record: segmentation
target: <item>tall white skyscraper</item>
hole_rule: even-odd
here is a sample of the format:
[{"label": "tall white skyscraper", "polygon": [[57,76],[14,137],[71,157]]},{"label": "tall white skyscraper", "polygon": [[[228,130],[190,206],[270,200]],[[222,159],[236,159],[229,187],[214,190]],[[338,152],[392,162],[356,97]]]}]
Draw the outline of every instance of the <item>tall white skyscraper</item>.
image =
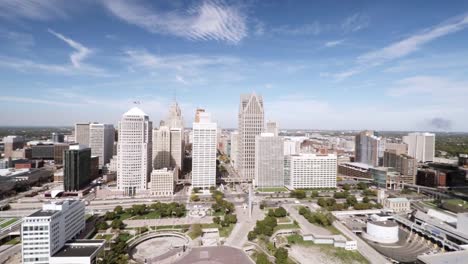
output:
[{"label": "tall white skyscraper", "polygon": [[283,146],[284,148],[283,138],[276,136],[272,133],[262,133],[256,136],[256,142],[255,177],[255,184],[258,188],[275,187],[284,187],[284,163]]},{"label": "tall white skyscraper", "polygon": [[238,131],[233,131],[230,136],[231,138],[230,158],[231,165],[232,165],[234,169],[237,169],[238,157],[238,151],[239,139],[239,135]]},{"label": "tall white skyscraper", "polygon": [[151,172],[152,138],[152,124],[148,116],[141,109],[134,107],[124,114],[119,124],[119,135],[117,155],[118,159],[117,178],[117,189],[124,191],[125,195],[134,196],[139,190],[146,190],[149,177]]},{"label": "tall white skyscraper", "polygon": [[403,141],[408,145],[408,155],[415,158],[419,162],[423,162],[434,161],[435,149],[435,134],[429,133],[409,133],[408,135],[403,137]]},{"label": "tall white skyscraper", "polygon": [[274,136],[278,136],[279,134],[279,130],[278,123],[275,121],[268,121],[266,124],[266,132],[269,133],[273,133]]},{"label": "tall white skyscraper", "polygon": [[168,127],[173,128],[183,128],[184,126],[181,110],[177,102],[174,102],[173,105],[170,106],[168,117],[166,123]]},{"label": "tall white skyscraper", "polygon": [[193,134],[192,157],[192,186],[198,188],[208,188],[212,186],[216,186],[216,161],[217,147],[216,149],[217,141],[217,124],[212,122],[210,114],[205,112],[199,114],[199,122],[193,123]]},{"label": "tall white skyscraper", "polygon": [[248,179],[254,179],[255,173],[255,137],[264,131],[264,114],[263,101],[262,97],[255,94],[248,95],[241,95],[238,119],[239,135],[238,162],[238,170],[241,177]]},{"label": "tall white skyscraper", "polygon": [[112,158],[115,135],[115,130],[113,124],[103,124],[93,123],[89,125],[89,146],[91,149],[91,156],[99,156],[99,168],[102,168],[105,164],[109,163],[110,159]]},{"label": "tall white skyscraper", "polygon": [[153,129],[153,148],[152,152],[153,164],[153,169],[157,169],[168,168],[171,166],[170,143],[170,132],[169,127],[165,125],[164,121],[161,121],[159,129]]},{"label": "tall white skyscraper", "polygon": [[84,203],[78,200],[66,200],[64,201],[44,204],[42,209],[25,218],[22,223],[22,231],[21,233],[22,241],[21,245],[22,249],[22,263],[26,263],[45,264],[50,262],[50,258],[62,248],[68,240],[72,239],[84,229],[85,225],[85,207]]},{"label": "tall white skyscraper", "polygon": [[76,124],[75,125],[75,142],[81,145],[88,146],[89,146],[89,130],[90,124],[88,123],[78,123]]},{"label": "tall white skyscraper", "polygon": [[293,155],[285,156],[284,170],[285,180],[285,184],[290,188],[336,188],[337,172],[337,156],[333,154],[328,154],[324,155],[318,154],[302,154],[298,155]]}]

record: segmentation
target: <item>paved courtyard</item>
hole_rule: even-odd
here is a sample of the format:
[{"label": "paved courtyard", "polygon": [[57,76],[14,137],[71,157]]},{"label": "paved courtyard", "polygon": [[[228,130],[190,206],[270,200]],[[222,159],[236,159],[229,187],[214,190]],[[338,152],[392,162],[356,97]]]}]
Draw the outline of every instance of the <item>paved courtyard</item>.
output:
[{"label": "paved courtyard", "polygon": [[193,248],[189,254],[184,257],[180,260],[175,262],[175,264],[252,264],[254,263],[242,250],[235,248],[224,246],[218,246],[216,247],[205,247]]}]

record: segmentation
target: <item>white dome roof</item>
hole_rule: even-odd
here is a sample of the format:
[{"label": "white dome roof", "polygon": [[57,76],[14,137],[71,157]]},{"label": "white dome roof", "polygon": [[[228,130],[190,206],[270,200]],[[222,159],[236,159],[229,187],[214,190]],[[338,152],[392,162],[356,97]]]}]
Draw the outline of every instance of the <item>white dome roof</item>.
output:
[{"label": "white dome roof", "polygon": [[141,109],[137,107],[134,107],[132,108],[124,114],[125,116],[129,115],[138,116],[147,116],[146,113],[144,113]]}]

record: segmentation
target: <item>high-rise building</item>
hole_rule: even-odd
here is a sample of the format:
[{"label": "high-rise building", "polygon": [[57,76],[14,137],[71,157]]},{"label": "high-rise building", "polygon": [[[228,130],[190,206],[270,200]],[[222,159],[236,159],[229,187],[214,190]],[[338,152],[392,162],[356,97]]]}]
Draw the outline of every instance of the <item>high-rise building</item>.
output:
[{"label": "high-rise building", "polygon": [[301,154],[299,155],[293,155],[285,156],[284,169],[285,185],[291,188],[336,188],[337,172],[337,158],[335,154],[328,154],[324,155],[318,154]]},{"label": "high-rise building", "polygon": [[54,146],[54,163],[57,164],[63,164],[64,151],[69,149],[69,145],[70,146],[68,143],[55,143]]},{"label": "high-rise building", "polygon": [[13,151],[23,148],[25,141],[24,143],[24,138],[21,136],[15,136],[10,135],[3,138],[4,146],[4,158],[8,158],[12,157]]},{"label": "high-rise building", "polygon": [[210,114],[205,112],[199,115],[200,119],[198,123],[193,123],[193,135],[192,158],[192,186],[198,188],[208,188],[212,186],[216,186],[216,157],[217,151],[216,147],[217,141],[217,124],[212,122]]},{"label": "high-rise building", "polygon": [[161,121],[158,129],[153,129],[153,148],[152,152],[153,162],[153,169],[157,169],[156,170],[164,168],[169,168],[171,164],[170,145],[170,131],[168,126],[166,126],[164,121]]},{"label": "high-rise building", "polygon": [[411,184],[415,184],[417,171],[417,162],[414,158],[410,156],[405,153],[401,153],[401,150],[394,149],[392,150],[387,150],[384,152],[383,165],[385,167],[392,167],[401,174],[400,180],[405,183]]},{"label": "high-rise building", "polygon": [[152,195],[159,196],[170,196],[174,195],[174,190],[175,182],[178,177],[178,169],[172,169],[162,168],[164,169],[153,170],[151,174],[150,189]]},{"label": "high-rise building", "polygon": [[205,109],[199,108],[197,108],[196,111],[195,115],[194,122],[197,123],[200,121],[200,113],[206,112],[205,111]]},{"label": "high-rise building", "polygon": [[272,133],[262,133],[256,136],[256,146],[255,151],[256,155],[255,164],[255,184],[253,184],[259,188],[276,187],[284,187],[284,160],[283,149],[284,145],[282,137],[276,136]]},{"label": "high-rise building", "polygon": [[397,154],[407,154],[408,148],[407,144],[403,143],[387,143],[389,142],[385,143],[385,150],[392,150],[396,151]]},{"label": "high-rise building", "polygon": [[54,132],[51,134],[51,138],[54,143],[63,143],[64,141],[64,135],[59,133]]},{"label": "high-rise building", "polygon": [[166,123],[169,128],[182,128],[184,127],[183,120],[180,107],[179,106],[177,102],[174,102],[174,104],[170,106],[168,118]]},{"label": "high-rise building", "polygon": [[429,133],[409,133],[408,135],[403,137],[403,141],[408,145],[408,152],[407,154],[415,158],[419,162],[423,162],[434,161],[435,149],[435,134]]},{"label": "high-rise building", "polygon": [[286,139],[284,141],[284,155],[295,155],[300,153],[301,142],[296,140]]},{"label": "high-rise building", "polygon": [[91,149],[85,146],[81,145],[71,145],[68,150],[64,150],[64,191],[78,191],[84,188],[90,183],[91,179]]},{"label": "high-rise building", "polygon": [[147,185],[151,171],[152,139],[152,123],[149,119],[148,115],[144,113],[141,109],[134,107],[124,114],[119,124],[118,132],[119,138],[118,142],[117,183],[117,188],[122,191],[127,195],[131,196],[136,195],[139,191],[147,189]]},{"label": "high-rise building", "polygon": [[238,131],[232,131],[230,137],[231,144],[230,153],[230,162],[234,169],[237,169],[238,157],[238,151],[239,139],[239,135]]},{"label": "high-rise building", "polygon": [[114,126],[111,124],[105,124],[91,123],[89,126],[89,146],[91,149],[91,155],[99,157],[99,168],[103,168],[104,165],[108,163],[112,157],[114,144],[115,132]]},{"label": "high-rise building", "polygon": [[89,146],[89,128],[90,124],[88,123],[78,123],[76,124],[75,125],[75,142],[81,145],[88,146]]},{"label": "high-rise building", "polygon": [[43,205],[42,209],[23,219],[21,230],[22,263],[46,264],[51,262],[50,258],[62,248],[68,240],[73,238],[85,228],[85,207],[84,203],[78,200],[66,200],[64,201],[56,202]]},{"label": "high-rise building", "polygon": [[183,137],[184,139],[183,129],[181,128],[172,127],[170,130],[170,152],[171,156],[170,161],[170,167],[175,168],[179,168],[177,169],[182,170],[183,166],[184,150],[184,144]]},{"label": "high-rise building", "polygon": [[255,175],[255,137],[264,131],[264,110],[262,97],[255,94],[251,94],[249,95],[242,95],[240,99],[240,103],[238,119],[239,135],[238,160],[238,170],[241,177],[252,180]]},{"label": "high-rise building", "polygon": [[381,165],[381,161],[383,157],[383,153],[385,149],[385,142],[373,131],[361,131],[355,138],[355,161],[358,162],[374,166],[377,166]]},{"label": "high-rise building", "polygon": [[269,133],[273,133],[274,136],[278,136],[279,134],[279,127],[277,122],[275,121],[268,121],[266,124],[266,132]]}]

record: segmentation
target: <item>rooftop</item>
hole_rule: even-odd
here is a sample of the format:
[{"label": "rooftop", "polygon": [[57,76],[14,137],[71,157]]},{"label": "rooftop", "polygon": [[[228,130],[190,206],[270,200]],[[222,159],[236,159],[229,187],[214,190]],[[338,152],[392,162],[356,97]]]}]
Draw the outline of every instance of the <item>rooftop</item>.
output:
[{"label": "rooftop", "polygon": [[463,250],[461,251],[457,251],[444,253],[429,255],[422,255],[418,256],[418,260],[422,261],[422,263],[429,264],[444,264],[448,263],[453,264],[461,264],[466,263],[466,259],[468,258],[468,252],[467,250]]},{"label": "rooftop", "polygon": [[371,223],[378,226],[387,227],[393,227],[398,226],[398,224],[392,221],[372,221],[374,222],[369,222]]},{"label": "rooftop", "polygon": [[81,245],[66,245],[62,248],[57,253],[52,256],[54,257],[90,257],[97,251],[98,251],[101,246],[97,245],[88,245],[85,244]]},{"label": "rooftop", "polygon": [[386,199],[392,202],[408,202],[410,201],[406,198],[400,197],[396,198],[388,198]]},{"label": "rooftop", "polygon": [[55,214],[56,213],[60,212],[56,210],[40,210],[38,211],[37,211],[30,215],[29,217],[49,217]]},{"label": "rooftop", "polygon": [[140,108],[136,107],[134,107],[132,108],[124,114],[125,116],[129,115],[138,116],[147,116],[147,114],[143,112]]}]

